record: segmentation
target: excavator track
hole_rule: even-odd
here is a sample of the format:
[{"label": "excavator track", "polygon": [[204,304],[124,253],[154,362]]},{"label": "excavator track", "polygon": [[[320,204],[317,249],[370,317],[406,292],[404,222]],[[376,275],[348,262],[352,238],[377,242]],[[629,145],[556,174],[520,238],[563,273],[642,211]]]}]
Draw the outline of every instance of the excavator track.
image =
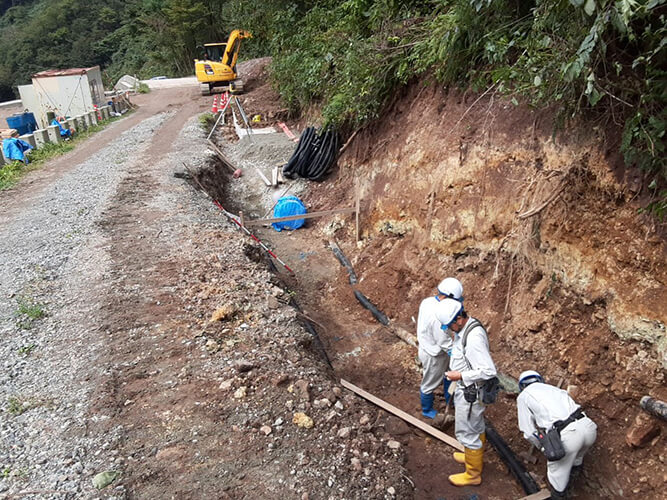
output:
[{"label": "excavator track", "polygon": [[207,83],[201,83],[200,86],[201,95],[204,96],[210,96],[211,94],[211,89],[209,84]]},{"label": "excavator track", "polygon": [[237,79],[230,82],[229,88],[229,92],[234,95],[241,94],[244,92],[244,84],[243,80],[239,79]]}]

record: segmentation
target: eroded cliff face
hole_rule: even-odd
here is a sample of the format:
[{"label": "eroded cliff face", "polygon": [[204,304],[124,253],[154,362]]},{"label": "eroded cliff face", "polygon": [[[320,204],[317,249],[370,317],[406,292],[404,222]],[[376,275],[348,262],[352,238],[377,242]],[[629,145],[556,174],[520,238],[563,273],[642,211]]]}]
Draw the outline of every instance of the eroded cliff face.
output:
[{"label": "eroded cliff face", "polygon": [[[384,124],[366,134],[367,149],[358,146],[342,158],[340,182],[350,175],[360,179],[362,203],[366,211],[365,235],[370,238],[369,247],[383,245],[377,257],[384,260],[397,253],[408,253],[402,264],[394,258],[390,266],[413,277],[403,284],[411,298],[419,296],[444,274],[471,272],[479,286],[501,286],[507,291],[502,303],[493,303],[468,286],[467,296],[472,296],[499,321],[502,331],[521,329],[528,320],[539,323],[536,335],[577,330],[577,310],[561,309],[557,318],[535,312],[540,293],[548,300],[556,287],[578,298],[584,308],[596,308],[592,323],[618,338],[651,345],[642,357],[653,374],[660,373],[659,366],[667,367],[667,294],[664,238],[655,232],[655,222],[638,213],[641,206],[625,181],[613,173],[617,158],[604,156],[603,128],[553,135],[552,117],[516,107],[498,98],[474,100],[428,88],[397,101]],[[480,272],[459,263],[474,259],[492,265],[488,272]],[[376,260],[372,251],[364,251],[368,267]]]}]

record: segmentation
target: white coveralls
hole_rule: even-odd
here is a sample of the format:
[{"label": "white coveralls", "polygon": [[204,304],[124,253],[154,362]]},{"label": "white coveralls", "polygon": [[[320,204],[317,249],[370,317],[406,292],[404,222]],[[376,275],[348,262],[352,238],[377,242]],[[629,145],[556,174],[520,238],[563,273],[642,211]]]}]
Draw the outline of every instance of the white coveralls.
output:
[{"label": "white coveralls", "polygon": [[423,367],[423,376],[420,389],[423,394],[430,394],[443,383],[444,374],[447,370],[449,359],[447,352],[452,347],[452,339],[447,333],[441,330],[441,324],[435,316],[436,307],[439,301],[436,297],[428,297],[421,302],[418,315],[417,330],[417,335],[419,347],[418,355]]},{"label": "white coveralls", "polygon": [[486,406],[477,401],[471,404],[465,400],[463,388],[471,384],[483,382],[496,376],[496,368],[491,357],[487,335],[481,326],[474,327],[468,332],[464,358],[463,335],[474,319],[470,316],[463,329],[455,335],[450,364],[450,370],[461,372],[462,378],[459,382],[454,396],[455,412],[455,434],[458,441],[465,447],[471,449],[478,449],[482,448],[481,434],[485,432],[485,425],[483,415]]},{"label": "white coveralls", "polygon": [[[567,419],[579,407],[566,391],[544,383],[534,382],[523,389],[517,399],[517,407],[519,428],[523,433],[525,438],[534,444],[538,443],[533,433],[540,429],[550,430],[554,422]],[[560,432],[561,438],[566,454],[560,461],[547,461],[548,479],[553,488],[561,493],[566,489],[572,467],[581,465],[585,454],[597,438],[597,426],[591,419],[586,416],[571,423]]]}]

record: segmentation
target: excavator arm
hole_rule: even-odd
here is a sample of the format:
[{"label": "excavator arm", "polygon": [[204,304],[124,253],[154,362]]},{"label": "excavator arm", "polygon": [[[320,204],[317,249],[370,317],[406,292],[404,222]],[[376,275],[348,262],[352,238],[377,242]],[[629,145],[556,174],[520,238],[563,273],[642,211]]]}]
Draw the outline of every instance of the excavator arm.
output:
[{"label": "excavator arm", "polygon": [[232,31],[227,42],[224,53],[222,57],[222,63],[232,68],[235,68],[242,39],[252,37],[251,33],[247,31],[238,29]]}]

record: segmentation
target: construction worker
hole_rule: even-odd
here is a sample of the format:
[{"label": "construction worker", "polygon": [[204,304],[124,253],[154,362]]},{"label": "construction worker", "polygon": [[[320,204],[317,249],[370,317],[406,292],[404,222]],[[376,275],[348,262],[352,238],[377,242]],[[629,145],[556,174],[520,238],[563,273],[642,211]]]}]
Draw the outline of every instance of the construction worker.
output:
[{"label": "construction worker", "polygon": [[453,298],[459,301],[463,300],[463,289],[461,283],[456,278],[445,278],[438,286],[436,295],[425,299],[421,302],[418,315],[417,334],[419,347],[418,354],[419,359],[422,364],[423,372],[422,381],[420,387],[420,397],[423,416],[432,419],[436,418],[437,412],[433,407],[435,390],[442,382],[446,404],[450,396],[448,391],[449,383],[444,377],[449,361],[449,352],[452,346],[452,340],[451,335],[441,329],[441,325],[435,315],[436,308],[440,301],[447,298]]},{"label": "construction worker", "polygon": [[482,384],[496,376],[496,369],[490,354],[489,344],[486,331],[479,321],[467,315],[461,302],[451,299],[445,299],[439,303],[436,315],[443,328],[449,328],[455,334],[450,363],[450,370],[445,373],[447,380],[459,381],[454,395],[455,411],[455,434],[457,439],[464,447],[464,453],[454,453],[454,460],[465,465],[465,472],[448,476],[449,481],[456,486],[480,485],[483,466],[483,448],[485,440],[484,405],[478,400]]},{"label": "construction worker", "polygon": [[538,431],[545,432],[555,427],[559,431],[565,455],[561,460],[547,462],[547,475],[553,499],[564,499],[571,472],[578,472],[582,464],[584,455],[596,440],[597,426],[582,410],[569,395],[566,391],[545,383],[538,372],[532,370],[522,372],[519,378],[520,394],[517,399],[518,424],[526,439],[539,448],[543,448],[537,437]]}]

